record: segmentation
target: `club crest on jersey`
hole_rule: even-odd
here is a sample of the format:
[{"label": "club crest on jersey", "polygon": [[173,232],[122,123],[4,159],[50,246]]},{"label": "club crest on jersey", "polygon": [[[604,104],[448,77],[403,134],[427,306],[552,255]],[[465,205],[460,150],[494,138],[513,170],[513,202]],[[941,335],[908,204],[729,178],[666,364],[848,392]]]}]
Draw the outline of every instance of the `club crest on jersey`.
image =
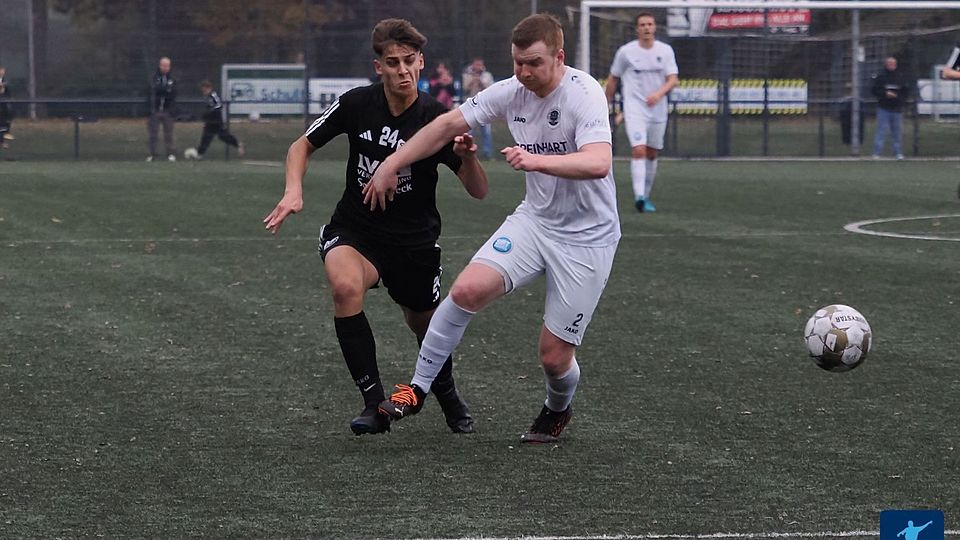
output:
[{"label": "club crest on jersey", "polygon": [[493,241],[493,248],[497,251],[503,253],[508,253],[512,248],[512,241],[507,237],[500,237]]},{"label": "club crest on jersey", "polygon": [[560,110],[555,108],[555,109],[550,110],[547,116],[548,124],[551,127],[555,127],[559,125],[560,117]]}]

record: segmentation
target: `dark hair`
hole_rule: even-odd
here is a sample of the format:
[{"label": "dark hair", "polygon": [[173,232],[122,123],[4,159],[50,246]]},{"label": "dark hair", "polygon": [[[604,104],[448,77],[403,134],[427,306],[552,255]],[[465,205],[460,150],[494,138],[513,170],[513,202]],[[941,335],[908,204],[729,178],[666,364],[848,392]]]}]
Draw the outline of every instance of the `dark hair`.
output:
[{"label": "dark hair", "polygon": [[538,41],[542,41],[550,48],[557,51],[563,48],[564,42],[563,30],[560,21],[553,15],[546,13],[542,13],[529,16],[520,21],[513,29],[511,43],[519,48],[524,49],[529,47]]},{"label": "dark hair", "polygon": [[213,83],[208,80],[204,80],[198,85],[202,88],[213,88]]},{"label": "dark hair", "polygon": [[418,51],[422,51],[422,49],[427,42],[427,38],[422,34],[407,20],[394,18],[381,20],[374,28],[371,37],[372,47],[377,56],[382,56],[386,48],[392,44],[396,44],[408,46]]},{"label": "dark hair", "polygon": [[648,11],[643,11],[639,12],[635,19],[635,23],[639,24],[639,19],[644,17],[648,17],[654,19],[655,24],[656,23],[656,19],[652,13]]}]

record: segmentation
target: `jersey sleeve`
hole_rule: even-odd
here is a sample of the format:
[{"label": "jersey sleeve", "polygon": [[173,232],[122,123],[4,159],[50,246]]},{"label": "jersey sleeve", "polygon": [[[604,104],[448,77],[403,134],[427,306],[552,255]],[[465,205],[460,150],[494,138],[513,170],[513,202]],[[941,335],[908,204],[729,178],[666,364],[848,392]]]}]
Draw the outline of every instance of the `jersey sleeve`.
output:
[{"label": "jersey sleeve", "polygon": [[472,130],[482,125],[489,125],[493,120],[504,116],[508,105],[514,93],[516,78],[514,77],[496,83],[488,88],[483,90],[476,95],[466,100],[459,108],[465,120]]},{"label": "jersey sleeve", "polygon": [[344,94],[330,105],[309,127],[304,134],[308,140],[313,146],[318,148],[324,145],[336,136],[347,132],[348,122],[350,116],[348,112],[350,100],[348,94]]},{"label": "jersey sleeve", "polygon": [[587,144],[599,142],[611,143],[612,139],[609,121],[608,107],[604,91],[596,81],[591,79],[592,84],[586,85],[586,94],[576,109],[576,115],[575,142],[578,150]]},{"label": "jersey sleeve", "polygon": [[610,73],[620,79],[627,68],[627,61],[624,47],[620,47],[615,54],[613,61],[610,68]]},{"label": "jersey sleeve", "polygon": [[462,159],[453,150],[453,142],[451,141],[438,152],[438,160],[449,168],[453,172],[457,174],[462,165]]},{"label": "jersey sleeve", "polygon": [[664,70],[665,75],[678,75],[678,66],[676,60],[675,51],[669,44],[666,48]]}]

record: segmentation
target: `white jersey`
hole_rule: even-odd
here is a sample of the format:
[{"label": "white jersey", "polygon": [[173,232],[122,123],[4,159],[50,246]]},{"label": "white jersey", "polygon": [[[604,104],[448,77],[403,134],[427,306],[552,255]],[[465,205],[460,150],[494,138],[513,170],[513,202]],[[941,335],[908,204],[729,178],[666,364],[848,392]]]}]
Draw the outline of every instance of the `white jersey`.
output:
[{"label": "white jersey", "polygon": [[[565,65],[565,72],[558,87],[542,99],[520,83],[515,76],[497,83],[469,99],[459,109],[471,129],[489,124],[496,118],[504,118],[517,145],[531,153],[560,155],[573,153],[587,144],[599,142],[612,143],[606,98],[598,82],[585,72]],[[612,166],[606,177],[590,180],[573,180],[538,172],[526,172],[526,195],[515,211],[532,214],[550,237],[561,243],[589,246],[602,246],[614,244],[620,240],[620,228]]]},{"label": "white jersey", "polygon": [[663,123],[667,121],[668,111],[666,96],[651,108],[646,105],[647,96],[657,91],[666,81],[667,76],[678,73],[674,50],[666,43],[656,40],[650,49],[644,49],[636,39],[620,47],[616,53],[610,69],[611,74],[621,79],[621,91],[624,111],[642,111],[647,122],[656,123]]}]

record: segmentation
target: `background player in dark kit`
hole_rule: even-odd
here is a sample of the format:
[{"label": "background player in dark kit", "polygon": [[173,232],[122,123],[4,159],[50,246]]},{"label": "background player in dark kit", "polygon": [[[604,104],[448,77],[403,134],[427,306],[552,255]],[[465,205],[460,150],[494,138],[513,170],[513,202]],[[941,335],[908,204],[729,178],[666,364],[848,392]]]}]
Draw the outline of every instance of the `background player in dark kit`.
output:
[{"label": "background player in dark kit", "polygon": [[239,157],[245,155],[245,145],[237,140],[235,136],[230,133],[223,119],[223,102],[210,81],[205,80],[200,83],[201,92],[204,96],[205,105],[207,109],[203,116],[204,125],[200,144],[196,147],[197,158],[201,158],[205,153],[214,137],[218,137],[226,144],[237,148]]}]

